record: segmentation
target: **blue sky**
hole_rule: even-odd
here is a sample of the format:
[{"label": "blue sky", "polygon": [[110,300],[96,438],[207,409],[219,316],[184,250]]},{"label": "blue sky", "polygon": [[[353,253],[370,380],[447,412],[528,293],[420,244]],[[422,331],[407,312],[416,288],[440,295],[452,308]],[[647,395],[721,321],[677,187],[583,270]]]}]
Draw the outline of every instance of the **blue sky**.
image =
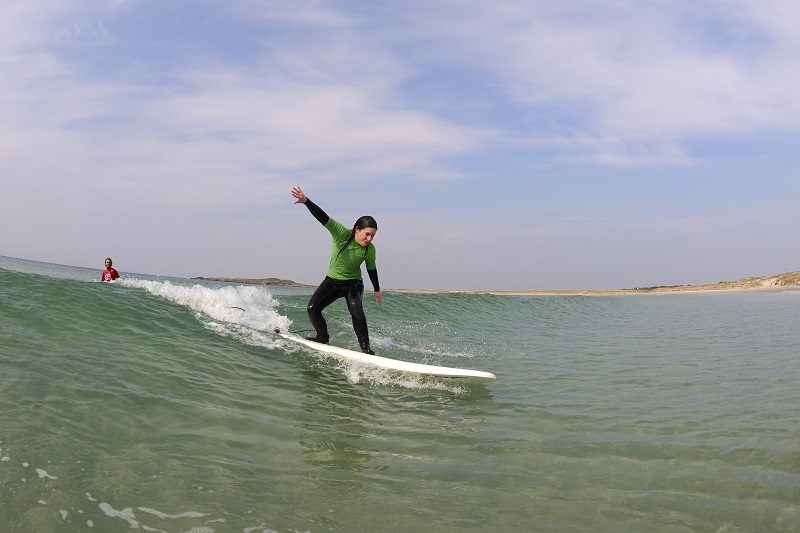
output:
[{"label": "blue sky", "polygon": [[0,255],[99,268],[109,254],[121,271],[183,276],[283,277],[316,284],[327,270],[328,235],[302,207],[292,205],[289,189],[297,184],[333,217],[349,226],[361,214],[375,215],[380,226],[376,241],[381,282],[385,288],[475,289],[609,288],[710,282],[800,269],[797,235],[800,189],[800,9],[791,1],[448,1],[259,1],[9,0],[0,15]]}]

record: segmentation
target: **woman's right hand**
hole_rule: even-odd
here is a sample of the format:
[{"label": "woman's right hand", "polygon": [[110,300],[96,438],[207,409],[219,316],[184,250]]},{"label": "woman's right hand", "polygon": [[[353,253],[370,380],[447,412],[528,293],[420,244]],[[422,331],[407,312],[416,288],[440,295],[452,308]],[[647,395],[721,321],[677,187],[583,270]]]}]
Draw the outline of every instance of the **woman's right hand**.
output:
[{"label": "woman's right hand", "polygon": [[305,203],[307,199],[307,197],[299,186],[295,186],[292,190],[292,194],[296,200],[295,200],[294,204],[301,203]]}]

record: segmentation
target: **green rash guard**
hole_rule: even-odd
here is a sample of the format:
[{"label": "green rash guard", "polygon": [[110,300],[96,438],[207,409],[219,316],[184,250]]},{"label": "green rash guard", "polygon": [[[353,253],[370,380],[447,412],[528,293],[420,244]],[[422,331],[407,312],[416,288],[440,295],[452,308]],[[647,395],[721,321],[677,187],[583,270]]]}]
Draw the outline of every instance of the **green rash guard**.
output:
[{"label": "green rash guard", "polygon": [[330,232],[332,237],[331,260],[327,276],[336,280],[362,280],[361,263],[366,261],[367,270],[376,270],[376,253],[375,246],[371,243],[367,246],[366,250],[353,239],[340,254],[339,251],[350,236],[351,229],[330,218],[323,226]]}]

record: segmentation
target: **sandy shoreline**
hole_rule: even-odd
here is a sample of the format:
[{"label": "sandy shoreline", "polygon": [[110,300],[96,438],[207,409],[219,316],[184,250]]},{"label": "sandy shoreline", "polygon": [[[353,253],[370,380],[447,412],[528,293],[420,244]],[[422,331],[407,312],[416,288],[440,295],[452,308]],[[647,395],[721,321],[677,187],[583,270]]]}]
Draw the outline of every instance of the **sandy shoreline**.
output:
[{"label": "sandy shoreline", "polygon": [[511,296],[626,296],[652,294],[668,295],[683,294],[739,293],[800,291],[800,286],[788,286],[777,288],[750,288],[732,289],[728,288],[714,289],[696,289],[690,288],[670,290],[610,289],[575,290],[524,290],[520,291],[506,290],[446,290],[402,289],[387,289],[383,292],[407,293],[412,294],[453,294],[476,295]]},{"label": "sandy shoreline", "polygon": [[628,289],[552,290],[434,290],[392,289],[393,292],[404,292],[422,294],[486,294],[502,296],[611,296],[615,295],[672,294],[697,294],[747,292],[769,292],[800,291],[800,270],[776,275],[745,278],[733,281],[725,281],[714,284],[706,284],[648,287],[640,287]]},{"label": "sandy shoreline", "polygon": [[190,279],[230,283],[254,285],[265,285],[289,287],[302,288],[312,288],[316,286],[310,285],[297,282],[291,280],[271,277],[265,278],[251,278],[229,277],[210,277],[199,276]]},{"label": "sandy shoreline", "polygon": [[[800,270],[781,274],[766,276],[745,278],[733,281],[725,281],[714,284],[680,285],[674,286],[640,287],[628,289],[551,290],[446,290],[424,289],[384,289],[385,292],[394,292],[420,294],[461,294],[476,295],[485,294],[501,296],[611,296],[618,295],[669,294],[739,292],[769,292],[800,291]],[[256,279],[233,277],[198,277],[194,279],[244,284],[268,285],[303,288],[313,288],[317,286],[278,278],[260,278]]]},{"label": "sandy shoreline", "polygon": [[731,288],[709,289],[697,289],[687,285],[687,288],[670,290],[671,289],[654,290],[624,289],[568,291],[486,291],[485,294],[513,296],[534,296],[538,295],[543,296],[574,296],[578,295],[595,296],[632,295],[657,294],[665,295],[686,294],[734,293],[757,292],[775,292],[800,291],[800,286],[794,286],[766,288]]}]

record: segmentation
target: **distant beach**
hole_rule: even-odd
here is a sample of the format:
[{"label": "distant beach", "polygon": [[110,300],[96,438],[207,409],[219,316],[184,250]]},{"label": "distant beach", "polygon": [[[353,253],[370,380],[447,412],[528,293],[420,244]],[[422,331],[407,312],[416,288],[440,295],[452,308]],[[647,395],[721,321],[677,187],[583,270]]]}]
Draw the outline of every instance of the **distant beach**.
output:
[{"label": "distant beach", "polygon": [[264,278],[250,278],[228,277],[204,277],[199,277],[191,278],[191,279],[242,284],[255,285],[265,285],[291,287],[306,288],[311,288],[316,286],[301,283],[290,280],[272,277]]},{"label": "distant beach", "polygon": [[[658,294],[692,293],[789,291],[800,290],[800,270],[785,273],[758,277],[751,277],[730,281],[721,281],[715,284],[670,285],[621,289],[592,289],[582,290],[578,289],[556,290],[474,290],[396,289],[385,289],[392,292],[402,292],[420,294],[484,294],[518,296],[523,295],[544,295],[563,296],[586,295],[603,296],[612,295]],[[285,279],[271,277],[265,278],[212,277],[198,277],[193,279],[243,284],[280,286],[304,288],[312,288],[316,286]]]},{"label": "distant beach", "polygon": [[757,277],[751,277],[730,281],[723,281],[713,284],[700,284],[639,287],[628,289],[563,290],[541,291],[485,291],[491,294],[502,295],[598,295],[664,294],[701,293],[732,292],[748,292],[787,291],[800,290],[800,271],[794,271],[781,274]]}]

